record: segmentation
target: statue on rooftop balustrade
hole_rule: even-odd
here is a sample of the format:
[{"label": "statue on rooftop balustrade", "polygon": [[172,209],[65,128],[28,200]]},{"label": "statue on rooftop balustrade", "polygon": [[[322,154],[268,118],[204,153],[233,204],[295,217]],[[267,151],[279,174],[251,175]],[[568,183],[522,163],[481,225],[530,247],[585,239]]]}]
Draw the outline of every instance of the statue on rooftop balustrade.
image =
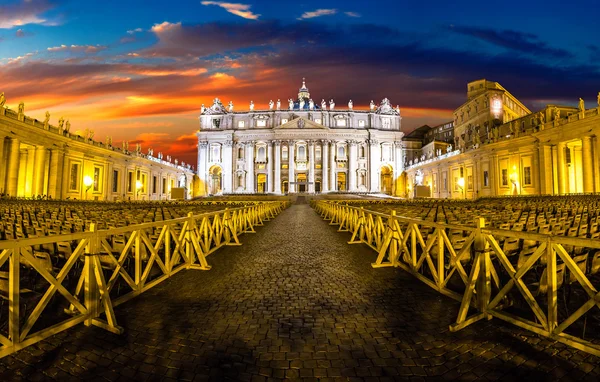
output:
[{"label": "statue on rooftop balustrade", "polygon": [[276,105],[276,109],[279,110],[280,110],[281,106],[281,102],[280,99],[278,99]]},{"label": "statue on rooftop balustrade", "polygon": [[557,121],[560,119],[560,111],[558,107],[554,107],[554,120]]},{"label": "statue on rooftop balustrade", "polygon": [[269,110],[273,110],[274,104],[273,100],[270,100],[269,103]]},{"label": "statue on rooftop balustrade", "polygon": [[579,98],[579,103],[578,107],[580,112],[583,112],[585,110],[584,101],[582,98]]},{"label": "statue on rooftop balustrade", "polygon": [[299,101],[299,109],[302,110],[304,108],[305,102],[303,98],[302,97]]},{"label": "statue on rooftop balustrade", "polygon": [[66,126],[64,131],[69,134],[71,125],[68,119],[66,122]]},{"label": "statue on rooftop balustrade", "polygon": [[289,100],[288,98],[289,110],[293,110],[294,106],[294,102],[293,99],[290,98]]},{"label": "statue on rooftop balustrade", "polygon": [[[0,107],[4,107],[4,106],[6,102],[6,100],[4,92],[0,93]],[[599,100],[600,98],[600,92],[599,94]]]},{"label": "statue on rooftop balustrade", "polygon": [[348,108],[349,110],[353,110],[353,101],[351,100],[349,100],[348,104]]},{"label": "statue on rooftop balustrade", "polygon": [[94,131],[92,130],[90,130],[89,133],[89,139],[88,139],[89,141],[93,140],[94,135]]},{"label": "statue on rooftop balustrade", "polygon": [[59,121],[58,122],[59,131],[62,133],[64,125],[65,119],[64,121],[64,117],[60,117]]},{"label": "statue on rooftop balustrade", "polygon": [[204,113],[206,109],[205,105],[203,104],[201,104],[201,114],[205,114]]},{"label": "statue on rooftop balustrade", "polygon": [[49,111],[46,111],[44,123],[44,129],[48,130],[49,126],[50,115]]},{"label": "statue on rooftop balustrade", "polygon": [[544,125],[545,123],[545,114],[542,110],[542,112],[540,112],[539,117],[539,121],[540,125]]},{"label": "statue on rooftop balustrade", "polygon": [[313,110],[315,105],[314,106],[314,101],[311,99],[309,99],[309,109],[312,110]]},{"label": "statue on rooftop balustrade", "polygon": [[322,98],[321,104],[321,108],[322,110],[326,110],[327,108],[326,101],[323,99]]},{"label": "statue on rooftop balustrade", "polygon": [[18,114],[23,115],[24,113],[24,108],[25,106],[23,101],[21,101],[18,106]]},{"label": "statue on rooftop balustrade", "polygon": [[374,111],[375,109],[375,104],[373,100],[371,100],[369,106],[370,107],[370,111]]},{"label": "statue on rooftop balustrade", "polygon": [[331,99],[329,103],[330,107],[330,110],[333,110],[335,107],[335,103],[333,99]]},{"label": "statue on rooftop balustrade", "polygon": [[474,144],[477,145],[481,144],[480,133],[479,129],[476,129],[475,135],[474,138]]},{"label": "statue on rooftop balustrade", "polygon": [[253,111],[254,109],[254,104],[252,100],[251,99],[249,107],[250,111]]}]

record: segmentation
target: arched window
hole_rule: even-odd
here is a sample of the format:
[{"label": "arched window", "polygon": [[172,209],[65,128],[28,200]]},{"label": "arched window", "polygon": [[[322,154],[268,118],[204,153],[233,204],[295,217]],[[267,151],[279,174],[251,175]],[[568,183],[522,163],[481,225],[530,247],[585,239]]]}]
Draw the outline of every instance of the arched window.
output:
[{"label": "arched window", "polygon": [[346,156],[345,151],[345,147],[343,146],[338,146],[338,157],[344,157]]},{"label": "arched window", "polygon": [[257,158],[258,156],[258,161],[265,161],[266,159],[265,148],[264,146],[260,146],[258,149]]},{"label": "arched window", "polygon": [[321,147],[317,146],[315,149],[315,157],[316,157],[315,159],[319,161],[321,160]]},{"label": "arched window", "polygon": [[287,160],[288,158],[288,148],[285,146],[284,146],[281,148],[282,152],[281,150],[281,155],[282,159]]},{"label": "arched window", "polygon": [[306,147],[302,145],[298,147],[298,156],[297,156],[299,160],[306,160]]},{"label": "arched window", "polygon": [[364,146],[360,146],[359,152],[359,156],[360,158],[364,158],[365,156],[365,148]]},{"label": "arched window", "polygon": [[244,149],[241,147],[239,147],[238,150],[238,159],[243,159],[244,155]]}]

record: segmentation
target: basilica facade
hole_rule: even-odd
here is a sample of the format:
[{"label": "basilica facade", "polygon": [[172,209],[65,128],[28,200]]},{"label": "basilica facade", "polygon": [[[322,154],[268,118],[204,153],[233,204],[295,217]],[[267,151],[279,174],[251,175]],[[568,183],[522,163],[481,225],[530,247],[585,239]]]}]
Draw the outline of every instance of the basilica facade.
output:
[{"label": "basilica facade", "polygon": [[403,171],[404,159],[402,147],[401,117],[399,107],[394,108],[388,99],[383,99],[378,105],[371,101],[368,110],[355,110],[351,101],[341,107],[332,100],[314,103],[304,80],[296,99],[271,101],[267,110],[255,110],[252,101],[248,110],[238,112],[230,101],[226,107],[217,97],[209,108],[202,106],[198,134],[198,161],[199,193],[204,195],[258,193],[284,194],[289,193],[364,192],[397,194],[405,190],[398,182]]}]

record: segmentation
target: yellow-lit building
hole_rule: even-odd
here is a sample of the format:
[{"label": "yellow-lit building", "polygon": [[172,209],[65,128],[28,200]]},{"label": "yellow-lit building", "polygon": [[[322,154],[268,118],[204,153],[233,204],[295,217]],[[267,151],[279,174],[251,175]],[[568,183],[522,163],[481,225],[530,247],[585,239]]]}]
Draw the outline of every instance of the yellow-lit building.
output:
[{"label": "yellow-lit building", "polygon": [[418,186],[428,187],[431,197],[444,198],[472,199],[484,196],[520,195],[557,195],[600,192],[600,141],[600,106],[586,109],[581,101],[578,108],[565,106],[550,105],[533,114],[523,104],[497,83],[479,79],[468,84],[467,102],[455,110],[455,145],[430,157],[423,154],[406,165],[406,196],[413,197]]},{"label": "yellow-lit building", "polygon": [[185,189],[186,198],[193,197],[194,173],[191,166],[172,162],[170,157],[165,159],[161,154],[154,156],[152,152],[142,153],[140,145],[130,150],[127,144],[115,148],[111,142],[104,143],[93,140],[89,132],[84,137],[69,132],[69,125],[60,120],[59,126],[50,125],[48,119],[42,122],[24,115],[24,105],[20,105],[18,112],[0,106],[0,193],[7,194],[12,197],[46,197],[54,199],[121,200],[170,200],[172,189]]}]

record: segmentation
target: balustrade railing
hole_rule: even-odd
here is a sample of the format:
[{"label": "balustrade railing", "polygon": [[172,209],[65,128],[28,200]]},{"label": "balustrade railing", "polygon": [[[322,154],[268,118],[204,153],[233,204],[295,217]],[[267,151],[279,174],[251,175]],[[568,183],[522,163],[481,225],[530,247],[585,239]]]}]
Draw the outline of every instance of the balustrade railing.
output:
[{"label": "balustrade railing", "polygon": [[206,257],[221,247],[229,245],[241,245],[239,238],[240,234],[256,232],[254,228],[275,217],[288,205],[287,201],[258,203],[248,206],[195,215],[191,213],[186,217],[105,230],[96,230],[96,224],[92,222],[89,232],[25,239],[0,241],[0,358],[78,324],[94,325],[116,333],[120,333],[124,330],[118,326],[114,308],[149,289],[184,269],[210,270]]},{"label": "balustrade railing", "polygon": [[[459,330],[482,319],[498,318],[520,327],[600,357],[600,315],[593,307],[600,307],[599,279],[600,275],[600,240],[488,228],[484,219],[473,217],[475,223],[469,226],[445,224],[398,216],[395,211],[385,214],[330,201],[312,201],[313,208],[332,225],[339,225],[339,231],[352,233],[349,244],[364,243],[378,253],[373,267],[401,267],[434,289],[461,302],[456,322],[449,326],[451,331]],[[468,316],[470,308],[476,309],[477,313]]]}]

